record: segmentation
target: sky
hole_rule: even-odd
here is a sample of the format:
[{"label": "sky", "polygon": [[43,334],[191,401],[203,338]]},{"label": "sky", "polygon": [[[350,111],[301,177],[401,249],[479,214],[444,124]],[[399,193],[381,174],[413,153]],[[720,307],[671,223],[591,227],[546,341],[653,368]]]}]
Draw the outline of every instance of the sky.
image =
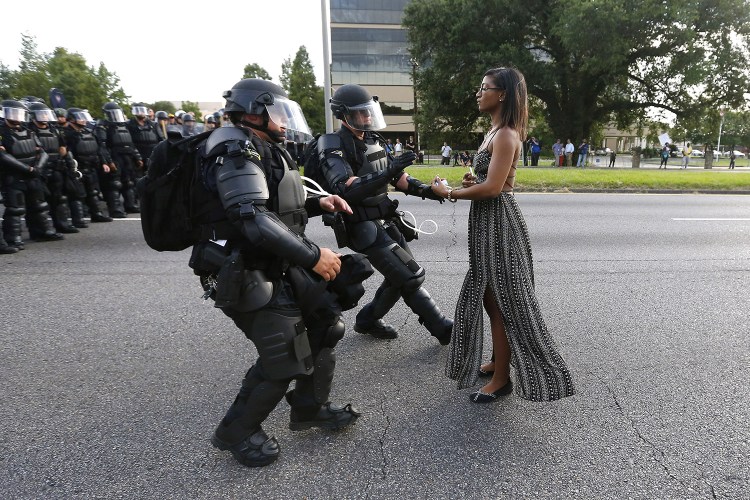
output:
[{"label": "sky", "polygon": [[0,63],[17,70],[21,48],[21,34],[25,33],[35,38],[38,53],[50,54],[59,46],[84,57],[88,65],[97,68],[102,61],[108,70],[117,74],[123,89],[133,102],[179,101],[220,102],[222,93],[242,78],[245,65],[255,63],[263,67],[278,84],[282,63],[286,58],[293,59],[300,46],[306,46],[319,85],[323,85],[323,56],[320,0],[285,0],[281,3],[258,0],[220,0],[199,3],[156,0],[129,0],[118,3],[118,11],[113,10],[111,2],[96,0],[79,0],[75,2],[36,0],[34,4],[35,15],[14,16],[11,23],[8,18],[0,31]]}]

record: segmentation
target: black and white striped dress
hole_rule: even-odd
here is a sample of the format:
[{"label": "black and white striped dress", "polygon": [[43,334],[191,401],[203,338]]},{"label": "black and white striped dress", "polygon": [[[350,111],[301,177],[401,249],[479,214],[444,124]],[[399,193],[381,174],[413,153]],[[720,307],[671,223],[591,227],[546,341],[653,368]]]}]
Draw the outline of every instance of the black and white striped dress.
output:
[{"label": "black and white striped dress", "polygon": [[[458,381],[459,388],[470,387],[476,383],[481,362],[483,345],[483,299],[485,288],[489,288],[503,315],[507,335],[511,350],[511,364],[515,370],[515,391],[518,396],[533,401],[551,401],[572,395],[574,391],[571,375],[547,329],[535,294],[532,255],[527,227],[512,192],[503,192],[496,198],[471,202],[468,226],[469,268],[462,287],[456,307],[450,353],[446,364],[446,375]],[[478,184],[486,180],[491,154],[485,149],[475,155],[475,172]]]}]

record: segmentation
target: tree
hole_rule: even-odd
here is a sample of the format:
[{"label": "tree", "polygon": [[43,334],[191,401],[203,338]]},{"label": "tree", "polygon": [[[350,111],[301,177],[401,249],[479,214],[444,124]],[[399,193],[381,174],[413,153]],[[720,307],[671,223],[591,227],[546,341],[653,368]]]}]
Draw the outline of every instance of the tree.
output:
[{"label": "tree", "polygon": [[165,111],[172,114],[178,109],[169,101],[158,101],[154,103],[150,107],[156,111]]},{"label": "tree", "polygon": [[203,118],[198,104],[197,102],[187,101],[182,101],[181,107],[185,112],[192,113],[197,121],[202,121]]},{"label": "tree", "polygon": [[68,106],[89,109],[93,116],[99,115],[104,102],[114,101],[124,107],[128,102],[128,97],[120,86],[119,77],[114,73],[109,71],[102,62],[97,70],[88,66],[84,58],[76,53],[69,53],[66,49],[58,47],[50,54],[38,54],[34,36],[22,33],[22,48],[20,52],[19,68],[16,72],[2,65],[0,71],[0,93],[7,97],[21,97],[29,95],[48,99],[49,90],[54,87],[62,90]]},{"label": "tree", "polygon": [[272,79],[269,73],[263,68],[256,63],[252,63],[245,66],[242,79],[253,78],[258,78],[266,80],[270,80]]},{"label": "tree", "polygon": [[299,104],[313,133],[325,133],[325,106],[323,88],[316,85],[315,75],[305,46],[300,46],[293,61],[286,59],[282,65],[281,83],[283,88],[288,92],[290,98]]},{"label": "tree", "polygon": [[[673,0],[669,2],[658,0],[528,0],[521,2],[510,0],[424,0],[407,4],[403,22],[408,31],[411,54],[419,63],[417,90],[420,97],[420,124],[428,130],[470,130],[476,127],[477,112],[474,94],[486,70],[493,66],[515,66],[525,75],[529,94],[537,97],[543,104],[547,120],[556,137],[587,138],[596,125],[615,121],[620,128],[632,124],[649,109],[662,109],[684,119],[721,104],[736,106],[743,102],[748,87],[750,68],[748,47],[750,28],[750,12],[744,0]],[[451,23],[436,23],[434,19],[450,19]]]}]

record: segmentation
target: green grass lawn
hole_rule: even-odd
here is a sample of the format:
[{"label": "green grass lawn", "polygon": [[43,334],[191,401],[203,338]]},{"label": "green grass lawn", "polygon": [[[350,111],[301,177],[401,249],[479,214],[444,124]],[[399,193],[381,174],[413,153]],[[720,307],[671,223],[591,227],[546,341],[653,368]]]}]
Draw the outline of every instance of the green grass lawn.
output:
[{"label": "green grass lawn", "polygon": [[[548,191],[602,189],[655,190],[709,190],[750,191],[750,173],[746,167],[735,171],[719,171],[690,169],[682,170],[675,167],[668,170],[638,169],[591,169],[528,167],[519,167],[517,171],[516,184],[516,191]],[[412,166],[405,169],[413,176],[426,182],[438,175],[448,180],[450,185],[459,187],[463,174],[468,171],[465,167]]]}]

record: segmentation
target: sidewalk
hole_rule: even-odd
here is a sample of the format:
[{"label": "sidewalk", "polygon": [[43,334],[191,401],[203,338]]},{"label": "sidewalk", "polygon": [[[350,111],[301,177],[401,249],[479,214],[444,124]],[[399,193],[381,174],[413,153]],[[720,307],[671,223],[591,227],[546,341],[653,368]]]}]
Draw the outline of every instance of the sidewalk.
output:
[{"label": "sidewalk", "polygon": [[[736,160],[736,165],[734,170],[729,170],[728,165],[723,165],[717,166],[715,163],[711,171],[743,172],[750,173],[750,167],[748,158],[746,158]],[[587,159],[586,169],[607,169],[609,164],[609,156],[594,156]],[[632,157],[629,155],[618,155],[616,159],[614,168],[632,168]],[[641,159],[640,168],[645,169],[658,169],[660,164],[660,158],[648,158],[646,159]],[[538,167],[524,166],[522,160],[519,158],[518,168],[552,168],[552,158],[540,158]],[[688,170],[692,170],[697,169],[704,170],[704,158],[691,158],[688,166]],[[667,165],[667,170],[680,170],[682,165],[681,158],[670,158]],[[575,166],[571,167],[561,167],[564,168],[580,168]]]}]

